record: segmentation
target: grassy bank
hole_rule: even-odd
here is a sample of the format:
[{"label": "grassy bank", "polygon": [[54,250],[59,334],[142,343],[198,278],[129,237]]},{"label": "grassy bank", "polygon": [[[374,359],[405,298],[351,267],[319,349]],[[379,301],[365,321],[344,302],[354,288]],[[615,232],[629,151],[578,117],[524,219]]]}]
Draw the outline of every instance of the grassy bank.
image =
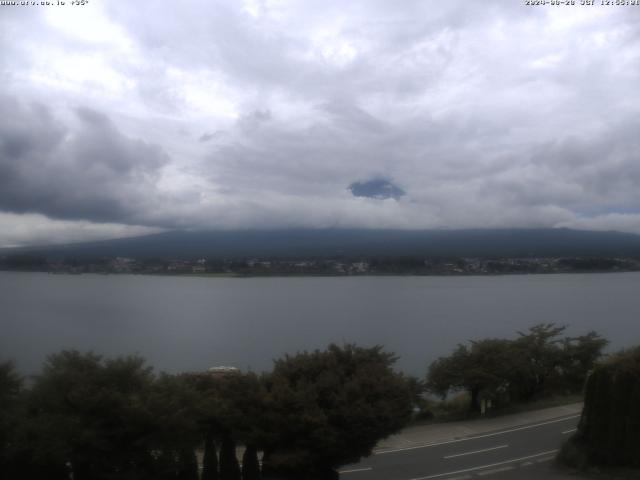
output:
[{"label": "grassy bank", "polygon": [[460,394],[450,399],[439,402],[428,401],[422,415],[419,414],[412,422],[413,425],[425,425],[439,423],[487,418],[494,418],[506,415],[538,410],[583,402],[584,398],[582,394],[558,395],[546,397],[532,402],[524,403],[516,403],[499,408],[489,410],[483,415],[469,413],[469,396],[466,394]]}]

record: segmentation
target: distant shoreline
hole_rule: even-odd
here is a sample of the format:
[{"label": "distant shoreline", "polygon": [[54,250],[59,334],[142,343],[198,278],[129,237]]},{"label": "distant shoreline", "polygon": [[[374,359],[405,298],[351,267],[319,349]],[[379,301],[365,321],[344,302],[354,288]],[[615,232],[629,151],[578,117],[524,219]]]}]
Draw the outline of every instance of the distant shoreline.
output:
[{"label": "distant shoreline", "polygon": [[624,256],[529,256],[523,257],[503,256],[481,257],[435,257],[418,255],[376,256],[293,257],[289,258],[269,257],[196,257],[188,259],[178,259],[170,257],[153,258],[108,256],[100,257],[55,259],[50,257],[25,254],[0,257],[0,270],[11,271],[33,271],[72,274],[94,273],[99,274],[144,274],[174,276],[231,277],[329,277],[362,276],[475,276],[519,274],[582,273],[599,273],[640,271],[640,257]]},{"label": "distant shoreline", "polygon": [[404,273],[400,272],[378,273],[347,274],[329,273],[276,273],[270,274],[266,273],[256,274],[232,273],[172,273],[150,272],[62,272],[27,270],[20,270],[0,269],[0,273],[33,273],[66,276],[80,276],[84,275],[103,276],[138,276],[175,278],[179,277],[184,278],[288,278],[360,278],[383,277],[435,277],[439,278],[482,277],[529,276],[563,275],[567,274],[572,275],[583,274],[587,275],[600,274],[640,273],[640,270],[608,270],[574,271],[534,272],[499,272],[477,273]]}]

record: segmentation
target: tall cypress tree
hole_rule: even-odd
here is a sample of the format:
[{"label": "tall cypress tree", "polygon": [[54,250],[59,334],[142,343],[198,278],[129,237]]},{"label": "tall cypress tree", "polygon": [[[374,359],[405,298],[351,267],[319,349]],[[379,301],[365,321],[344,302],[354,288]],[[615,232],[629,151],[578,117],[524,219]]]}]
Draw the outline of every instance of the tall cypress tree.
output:
[{"label": "tall cypress tree", "polygon": [[154,471],[154,477],[158,480],[166,480],[175,479],[177,475],[177,468],[178,464],[174,452],[164,449],[155,460]]},{"label": "tall cypress tree", "polygon": [[243,455],[242,468],[242,476],[243,480],[261,480],[260,468],[257,453],[257,448],[253,445],[248,445],[245,450]]},{"label": "tall cypress tree", "polygon": [[216,447],[212,434],[210,432],[206,434],[204,446],[203,468],[201,480],[219,480],[218,467],[218,461]]},{"label": "tall cypress tree", "polygon": [[185,448],[180,452],[179,457],[178,474],[177,476],[178,480],[199,480],[198,469],[198,464],[196,455],[194,450]]},{"label": "tall cypress tree", "polygon": [[228,434],[223,437],[220,455],[220,480],[241,480],[241,473],[239,464],[236,455],[236,445],[234,440]]}]

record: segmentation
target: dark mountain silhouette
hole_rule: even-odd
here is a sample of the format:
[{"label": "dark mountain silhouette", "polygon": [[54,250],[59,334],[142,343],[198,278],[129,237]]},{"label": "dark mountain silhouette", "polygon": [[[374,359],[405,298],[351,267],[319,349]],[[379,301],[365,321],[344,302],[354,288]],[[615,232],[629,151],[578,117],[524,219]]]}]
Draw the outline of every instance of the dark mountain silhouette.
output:
[{"label": "dark mountain silhouette", "polygon": [[53,258],[117,257],[190,259],[199,258],[245,258],[256,257],[287,258],[411,256],[438,257],[513,257],[570,256],[640,256],[640,236],[628,233],[584,231],[565,229],[488,229],[466,230],[415,230],[302,229],[298,230],[204,231],[174,231],[145,236],[96,242],[17,249],[4,249],[0,254],[25,253]]}]

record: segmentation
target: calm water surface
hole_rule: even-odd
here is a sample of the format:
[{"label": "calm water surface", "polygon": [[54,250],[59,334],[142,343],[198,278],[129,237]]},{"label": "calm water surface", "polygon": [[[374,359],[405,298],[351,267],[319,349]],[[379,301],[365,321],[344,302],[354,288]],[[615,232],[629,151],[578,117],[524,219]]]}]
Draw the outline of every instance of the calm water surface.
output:
[{"label": "calm water surface", "polygon": [[612,349],[640,343],[640,273],[536,275],[471,277],[349,277],[315,278],[213,278],[110,275],[60,275],[0,272],[0,359],[13,358],[24,373],[36,372],[47,354],[66,348],[89,350],[109,355],[139,353],[158,369],[170,371],[199,370],[215,365],[232,365],[256,371],[268,370],[274,357],[304,349],[322,348],[331,342],[354,342],[367,346],[381,344],[400,355],[399,369],[422,376],[429,361],[450,351],[458,342],[490,336],[508,336],[542,321],[568,325],[571,335],[595,329],[611,340]]}]

